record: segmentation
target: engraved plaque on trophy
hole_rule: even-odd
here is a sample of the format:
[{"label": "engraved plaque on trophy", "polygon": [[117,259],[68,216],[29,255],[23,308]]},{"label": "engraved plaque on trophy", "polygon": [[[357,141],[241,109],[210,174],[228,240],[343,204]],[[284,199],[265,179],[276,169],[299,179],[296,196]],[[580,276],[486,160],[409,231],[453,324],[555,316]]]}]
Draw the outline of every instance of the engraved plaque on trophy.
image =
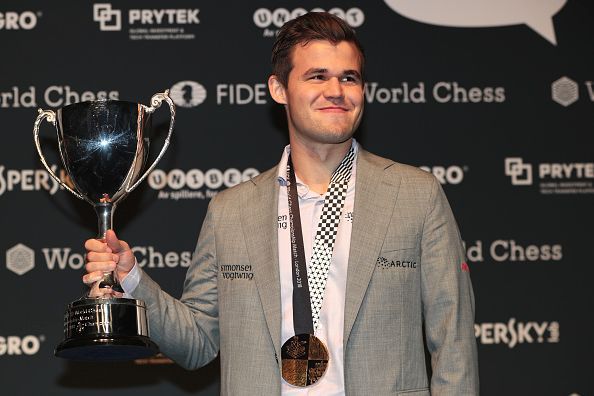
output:
[{"label": "engraved plaque on trophy", "polygon": [[[34,125],[34,141],[42,163],[53,179],[77,197],[90,203],[97,213],[99,228],[98,239],[104,239],[106,231],[112,228],[113,214],[118,203],[140,184],[154,168],[165,152],[169,144],[175,118],[175,107],[167,91],[152,96],[150,107],[138,103],[115,100],[101,100],[84,102],[68,105],[55,111],[39,109],[39,114]],[[93,360],[98,361],[129,360],[151,356],[158,352],[158,347],[149,337],[148,321],[144,302],[136,299],[110,297],[82,298],[69,304],[66,309],[64,320],[64,339],[55,350],[56,356],[76,360]],[[73,184],[72,188],[60,180],[48,165],[41,149],[39,138],[40,123],[45,119],[56,127],[59,151],[65,169]],[[151,114],[165,101],[169,106],[171,117],[168,133],[163,146],[153,163],[143,172],[148,155],[149,139],[146,134],[151,128]],[[104,274],[99,287],[122,291],[115,272]]]}]

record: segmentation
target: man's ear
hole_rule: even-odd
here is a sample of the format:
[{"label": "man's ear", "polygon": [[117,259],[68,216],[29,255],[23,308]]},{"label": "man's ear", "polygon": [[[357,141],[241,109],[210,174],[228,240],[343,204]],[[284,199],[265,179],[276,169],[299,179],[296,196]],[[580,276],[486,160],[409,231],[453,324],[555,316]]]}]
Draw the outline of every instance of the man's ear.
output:
[{"label": "man's ear", "polygon": [[268,86],[270,94],[274,101],[280,104],[287,104],[286,93],[286,89],[277,77],[276,75],[271,75],[268,80]]}]

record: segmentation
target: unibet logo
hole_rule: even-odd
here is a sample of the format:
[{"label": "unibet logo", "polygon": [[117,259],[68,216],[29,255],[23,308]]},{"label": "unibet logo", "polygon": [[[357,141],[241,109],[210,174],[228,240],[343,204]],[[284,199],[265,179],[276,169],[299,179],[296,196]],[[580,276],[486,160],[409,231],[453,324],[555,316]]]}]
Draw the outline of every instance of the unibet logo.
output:
[{"label": "unibet logo", "polygon": [[551,321],[537,322],[533,321],[527,322],[517,322],[515,318],[510,318],[507,323],[482,323],[474,325],[475,336],[480,343],[484,345],[499,344],[506,344],[510,349],[519,344],[530,343],[558,343],[560,340],[560,325],[558,321]]},{"label": "unibet logo", "polygon": [[35,265],[35,258],[34,251],[30,248],[23,244],[19,243],[6,251],[6,268],[18,275],[22,275],[33,269]]},{"label": "unibet logo", "polygon": [[0,12],[0,30],[30,30],[36,27],[37,23],[37,17],[42,14],[39,11],[37,14],[31,11],[25,11],[23,12]]},{"label": "unibet logo", "polygon": [[158,169],[153,170],[148,177],[148,183],[150,187],[156,190],[160,190],[168,187],[174,190],[178,190],[187,187],[191,189],[199,189],[205,186],[210,189],[218,189],[222,187],[232,187],[240,183],[258,175],[259,171],[253,168],[246,169],[242,172],[234,168],[230,168],[224,171],[214,168],[204,172],[199,169],[192,169],[185,171],[178,169],[173,169],[168,172]]},{"label": "unibet logo", "polygon": [[533,181],[532,170],[532,164],[524,164],[522,158],[515,157],[513,158],[506,158],[504,163],[505,165],[505,175],[510,176],[512,181],[512,185],[532,185]]},{"label": "unibet logo", "polygon": [[480,1],[472,0],[384,0],[387,5],[394,11],[405,17],[418,22],[440,26],[455,27],[493,27],[525,24],[554,45],[557,45],[556,36],[552,18],[557,13],[563,8],[568,0],[484,0]]},{"label": "unibet logo", "polygon": [[177,106],[187,108],[195,107],[203,103],[207,95],[206,89],[200,84],[198,82],[186,80],[187,81],[181,81],[173,85],[170,89],[169,94],[172,100]]},{"label": "unibet logo", "polygon": [[551,88],[552,99],[563,106],[566,107],[576,102],[579,98],[579,93],[578,84],[574,81],[564,76],[552,83]]},{"label": "unibet logo", "polygon": [[0,356],[5,355],[34,355],[39,351],[41,342],[45,341],[45,336],[42,335],[38,337],[33,335],[27,335],[23,337],[15,336],[0,336]]},{"label": "unibet logo", "polygon": [[115,10],[111,8],[111,4],[107,3],[99,3],[93,5],[93,20],[99,23],[100,29],[102,31],[120,31],[122,27],[122,15],[121,10]]},{"label": "unibet logo", "polygon": [[[307,13],[308,11],[302,8],[297,8],[291,11],[284,8],[279,8],[272,10],[265,8],[258,8],[253,15],[253,20],[256,26],[260,28],[267,28],[272,25],[277,28],[279,28],[288,21],[296,18]],[[365,20],[365,15],[361,9],[354,7],[346,10],[334,7],[328,10],[328,13],[332,14],[346,21],[351,27],[355,28],[361,26]],[[324,12],[325,10],[321,8],[315,8],[310,11],[313,12]]]}]

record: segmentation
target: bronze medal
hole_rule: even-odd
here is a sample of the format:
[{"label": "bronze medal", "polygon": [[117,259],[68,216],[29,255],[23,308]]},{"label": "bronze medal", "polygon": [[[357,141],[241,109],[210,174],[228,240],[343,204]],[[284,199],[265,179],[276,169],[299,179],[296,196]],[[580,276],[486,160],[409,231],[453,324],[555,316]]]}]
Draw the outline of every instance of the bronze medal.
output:
[{"label": "bronze medal", "polygon": [[312,334],[298,334],[287,340],[283,345],[281,350],[282,370],[282,376],[285,381],[293,386],[304,387],[315,384],[325,373],[329,362],[329,354],[327,348],[321,340]]}]

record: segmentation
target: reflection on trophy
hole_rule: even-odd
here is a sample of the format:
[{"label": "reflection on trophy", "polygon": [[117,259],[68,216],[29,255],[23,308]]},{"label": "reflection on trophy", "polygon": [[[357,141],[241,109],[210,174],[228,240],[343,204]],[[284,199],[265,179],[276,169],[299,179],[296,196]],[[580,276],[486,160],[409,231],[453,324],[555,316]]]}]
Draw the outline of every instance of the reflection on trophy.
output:
[{"label": "reflection on trophy", "polygon": [[[106,231],[112,228],[113,214],[118,203],[140,184],[156,165],[168,147],[175,119],[175,107],[167,91],[152,96],[150,107],[132,102],[109,100],[88,101],[69,105],[55,111],[40,109],[34,125],[34,141],[42,163],[53,179],[71,193],[93,205],[98,217],[99,230],[98,239],[104,239]],[[69,304],[65,312],[64,325],[65,340],[58,345],[55,352],[56,356],[78,360],[128,360],[152,356],[158,352],[158,346],[150,340],[145,304],[140,300],[114,297],[108,293],[109,298],[82,298]],[[73,184],[72,188],[61,181],[49,167],[41,150],[39,139],[39,126],[44,119],[56,126],[60,153],[65,168]],[[163,147],[154,161],[146,171],[142,172],[148,156],[149,140],[144,134],[150,130],[152,114],[164,101],[168,103],[171,113],[170,126]],[[106,273],[98,286],[122,292],[116,273]]]}]

